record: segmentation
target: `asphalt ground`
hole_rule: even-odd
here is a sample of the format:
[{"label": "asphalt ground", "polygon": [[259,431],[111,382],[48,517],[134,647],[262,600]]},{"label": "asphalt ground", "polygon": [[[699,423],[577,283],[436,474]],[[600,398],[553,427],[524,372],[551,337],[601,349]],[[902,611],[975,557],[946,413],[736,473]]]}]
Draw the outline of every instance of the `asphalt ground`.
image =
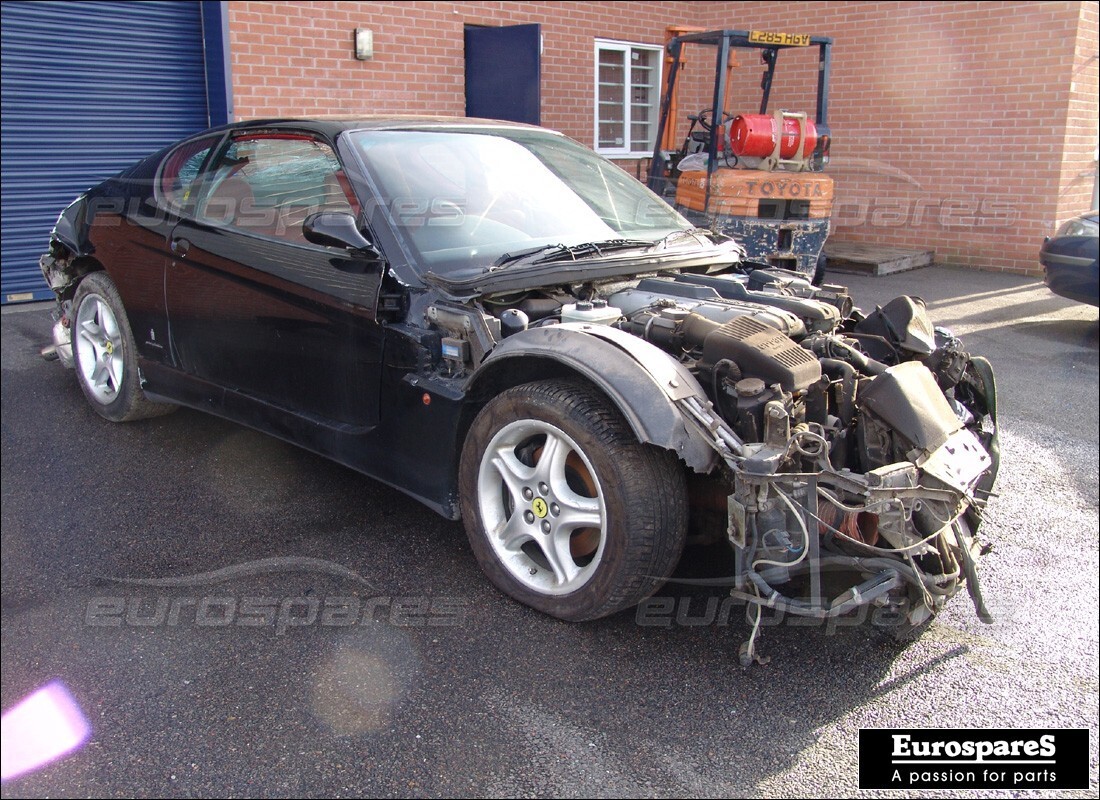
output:
[{"label": "asphalt ground", "polygon": [[[72,373],[37,355],[50,338],[48,307],[5,308],[2,318],[2,701],[5,710],[51,680],[66,685],[92,725],[90,740],[75,753],[3,786],[3,796],[669,796],[899,796],[858,789],[856,733],[862,727],[1089,728],[1089,788],[1065,796],[1097,797],[1098,667],[1098,310],[1056,298],[1034,279],[936,267],[884,278],[839,276],[864,308],[905,292],[925,297],[936,323],[954,328],[972,352],[990,357],[997,372],[1004,460],[982,533],[995,547],[980,565],[985,599],[998,621],[983,626],[965,596],[958,596],[918,641],[905,648],[885,644],[864,626],[825,627],[768,620],[758,643],[770,664],[742,669],[736,652],[751,630],[740,608],[722,608],[722,592],[669,584],[660,593],[679,614],[626,612],[588,625],[562,623],[514,603],[491,588],[474,563],[460,524],[447,522],[398,492],[276,440],[191,410],[128,426],[105,423],[87,406]],[[943,796],[1007,795],[992,791],[918,793]]]}]

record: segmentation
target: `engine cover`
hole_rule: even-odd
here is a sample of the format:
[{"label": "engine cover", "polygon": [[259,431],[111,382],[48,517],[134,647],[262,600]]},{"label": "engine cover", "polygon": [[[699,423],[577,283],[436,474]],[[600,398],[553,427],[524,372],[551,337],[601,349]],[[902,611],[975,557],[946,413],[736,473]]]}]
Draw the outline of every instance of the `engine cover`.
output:
[{"label": "engine cover", "polygon": [[737,317],[720,325],[696,313],[690,313],[684,323],[685,337],[690,341],[702,343],[701,368],[711,372],[721,359],[727,359],[737,364],[743,376],[760,378],[768,385],[777,383],[787,392],[802,391],[821,378],[821,364],[815,356],[775,329],[749,316]]},{"label": "engine cover", "polygon": [[648,279],[641,282],[638,288],[620,291],[608,298],[609,305],[620,308],[625,316],[629,317],[638,311],[671,302],[680,308],[692,311],[711,320],[720,325],[734,318],[745,316],[754,318],[787,336],[799,338],[806,334],[806,326],[800,318],[788,311],[748,300],[735,300],[723,298],[712,286],[692,285],[664,279]]}]

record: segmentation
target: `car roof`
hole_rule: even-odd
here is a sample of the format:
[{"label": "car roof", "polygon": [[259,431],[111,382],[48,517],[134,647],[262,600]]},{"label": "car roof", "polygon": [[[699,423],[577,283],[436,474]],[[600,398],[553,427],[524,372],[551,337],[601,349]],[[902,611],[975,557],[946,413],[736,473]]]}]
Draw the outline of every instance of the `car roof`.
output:
[{"label": "car roof", "polygon": [[222,126],[221,130],[279,129],[283,128],[312,131],[332,137],[349,130],[459,130],[468,129],[529,130],[556,133],[547,129],[521,123],[476,118],[420,115],[361,115],[357,116],[326,116],[249,119]]}]

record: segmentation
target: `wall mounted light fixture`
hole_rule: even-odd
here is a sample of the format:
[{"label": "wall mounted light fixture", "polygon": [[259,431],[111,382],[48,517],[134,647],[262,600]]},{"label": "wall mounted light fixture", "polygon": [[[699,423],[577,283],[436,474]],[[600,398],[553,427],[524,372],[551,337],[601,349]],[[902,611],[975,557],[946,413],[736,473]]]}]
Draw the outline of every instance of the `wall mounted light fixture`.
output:
[{"label": "wall mounted light fixture", "polygon": [[365,28],[355,28],[355,57],[359,60],[367,60],[373,58],[373,30]]}]

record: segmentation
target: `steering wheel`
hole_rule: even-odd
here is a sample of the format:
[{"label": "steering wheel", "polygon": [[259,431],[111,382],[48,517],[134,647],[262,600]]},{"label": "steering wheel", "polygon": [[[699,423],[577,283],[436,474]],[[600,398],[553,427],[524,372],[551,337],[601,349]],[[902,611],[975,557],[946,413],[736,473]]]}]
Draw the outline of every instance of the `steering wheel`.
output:
[{"label": "steering wheel", "polygon": [[[699,112],[698,117],[699,126],[709,133],[714,130],[714,125],[710,118],[712,113],[712,108],[707,108]],[[721,117],[721,124],[723,125],[735,118],[735,116],[723,111]]]}]

